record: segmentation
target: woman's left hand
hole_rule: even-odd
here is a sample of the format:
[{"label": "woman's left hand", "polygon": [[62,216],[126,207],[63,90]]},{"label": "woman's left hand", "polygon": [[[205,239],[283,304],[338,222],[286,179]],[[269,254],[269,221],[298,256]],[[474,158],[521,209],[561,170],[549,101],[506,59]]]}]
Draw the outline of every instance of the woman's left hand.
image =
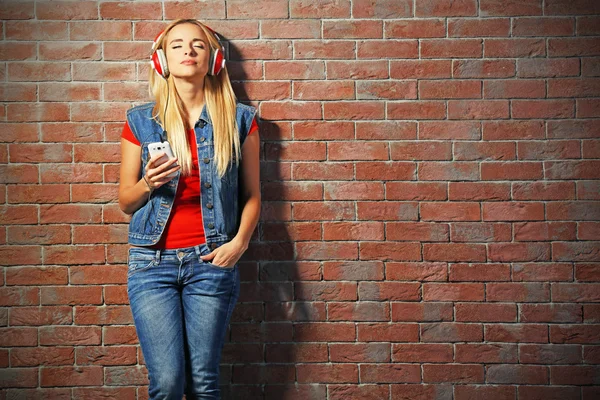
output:
[{"label": "woman's left hand", "polygon": [[245,252],[246,248],[240,244],[237,240],[234,239],[218,247],[208,254],[199,256],[204,261],[208,261],[218,266],[225,267],[232,267],[236,264],[243,254]]}]

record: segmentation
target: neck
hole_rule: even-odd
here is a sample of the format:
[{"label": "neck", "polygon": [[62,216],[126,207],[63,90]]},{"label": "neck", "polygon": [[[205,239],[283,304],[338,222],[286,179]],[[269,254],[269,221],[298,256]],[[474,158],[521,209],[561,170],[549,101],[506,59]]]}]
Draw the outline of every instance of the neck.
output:
[{"label": "neck", "polygon": [[179,79],[174,80],[178,95],[182,99],[186,112],[190,114],[202,109],[205,103],[204,94],[204,80],[190,81]]}]

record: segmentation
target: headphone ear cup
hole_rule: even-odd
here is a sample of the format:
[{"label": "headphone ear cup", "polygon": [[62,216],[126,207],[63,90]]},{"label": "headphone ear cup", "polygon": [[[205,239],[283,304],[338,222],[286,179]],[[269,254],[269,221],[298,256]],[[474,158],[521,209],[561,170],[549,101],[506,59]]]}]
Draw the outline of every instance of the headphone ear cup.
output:
[{"label": "headphone ear cup", "polygon": [[213,76],[211,75],[215,75],[214,71],[215,61],[215,50],[211,47],[209,56],[208,65],[208,69],[207,74]]},{"label": "headphone ear cup", "polygon": [[166,79],[169,75],[168,65],[167,64],[166,57],[162,49],[159,49],[152,53],[151,60],[151,65],[154,70],[161,76]]},{"label": "headphone ear cup", "polygon": [[214,55],[213,66],[214,64],[215,75],[218,75],[225,65],[225,61],[224,52],[221,47],[221,49],[216,50]]},{"label": "headphone ear cup", "polygon": [[170,74],[167,61],[166,56],[163,49],[159,49],[156,51],[156,55],[161,68],[162,73],[160,74],[165,78],[167,78]]},{"label": "headphone ear cup", "polygon": [[155,70],[157,74],[166,79],[169,75],[169,72],[165,54],[163,49],[157,49],[158,43],[165,31],[163,29],[155,38],[152,45],[151,63],[151,67]]},{"label": "headphone ear cup", "polygon": [[209,60],[209,66],[208,71],[209,75],[218,75],[223,68],[225,64],[225,59],[223,51],[221,47],[220,49],[212,49],[211,54]]},{"label": "headphone ear cup", "polygon": [[215,49],[211,47],[211,51],[209,59],[208,75],[218,75],[225,65],[225,59],[224,48],[222,44],[220,35],[207,25],[203,25],[213,33],[219,43],[219,48]]}]

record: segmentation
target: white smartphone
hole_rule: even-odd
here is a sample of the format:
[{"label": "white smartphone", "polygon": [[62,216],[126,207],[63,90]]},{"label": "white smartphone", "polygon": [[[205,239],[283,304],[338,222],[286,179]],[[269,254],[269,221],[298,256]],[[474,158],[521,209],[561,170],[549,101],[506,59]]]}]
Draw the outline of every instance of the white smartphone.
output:
[{"label": "white smartphone", "polygon": [[[163,142],[157,142],[149,143],[148,146],[150,157],[154,157],[154,156],[163,152],[166,154],[157,160],[156,166],[163,164],[171,159],[175,158],[174,154],[172,150],[168,141]],[[169,177],[175,177],[177,174],[177,172],[174,172],[166,176]],[[178,165],[178,163],[176,162],[169,167],[169,169]],[[158,163],[158,161],[164,159],[164,161]]]}]

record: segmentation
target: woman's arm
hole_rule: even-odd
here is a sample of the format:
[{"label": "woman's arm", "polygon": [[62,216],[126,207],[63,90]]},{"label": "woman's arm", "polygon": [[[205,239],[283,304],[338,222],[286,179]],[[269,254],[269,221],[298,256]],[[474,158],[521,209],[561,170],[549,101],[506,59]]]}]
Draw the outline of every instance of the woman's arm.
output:
[{"label": "woman's arm", "polygon": [[242,186],[243,197],[240,202],[243,206],[241,217],[240,227],[236,235],[233,240],[238,241],[244,250],[247,248],[253,232],[259,220],[261,207],[260,178],[260,162],[259,158],[260,150],[260,139],[258,130],[251,135],[247,136],[242,147],[241,168],[242,173],[240,183]]},{"label": "woman's arm", "polygon": [[119,188],[119,205],[121,210],[127,214],[132,214],[144,204],[147,200],[150,189],[143,178],[138,180],[141,168],[141,147],[123,138],[121,140],[121,158]]},{"label": "woman's arm", "polygon": [[127,214],[132,214],[147,202],[151,185],[153,190],[172,179],[163,177],[177,170],[179,166],[170,169],[163,173],[172,163],[176,162],[176,158],[168,161],[153,169],[156,160],[160,158],[163,154],[158,154],[150,159],[144,172],[145,178],[139,179],[141,167],[141,147],[123,138],[121,140],[121,158],[119,188],[119,205],[121,210]]}]

